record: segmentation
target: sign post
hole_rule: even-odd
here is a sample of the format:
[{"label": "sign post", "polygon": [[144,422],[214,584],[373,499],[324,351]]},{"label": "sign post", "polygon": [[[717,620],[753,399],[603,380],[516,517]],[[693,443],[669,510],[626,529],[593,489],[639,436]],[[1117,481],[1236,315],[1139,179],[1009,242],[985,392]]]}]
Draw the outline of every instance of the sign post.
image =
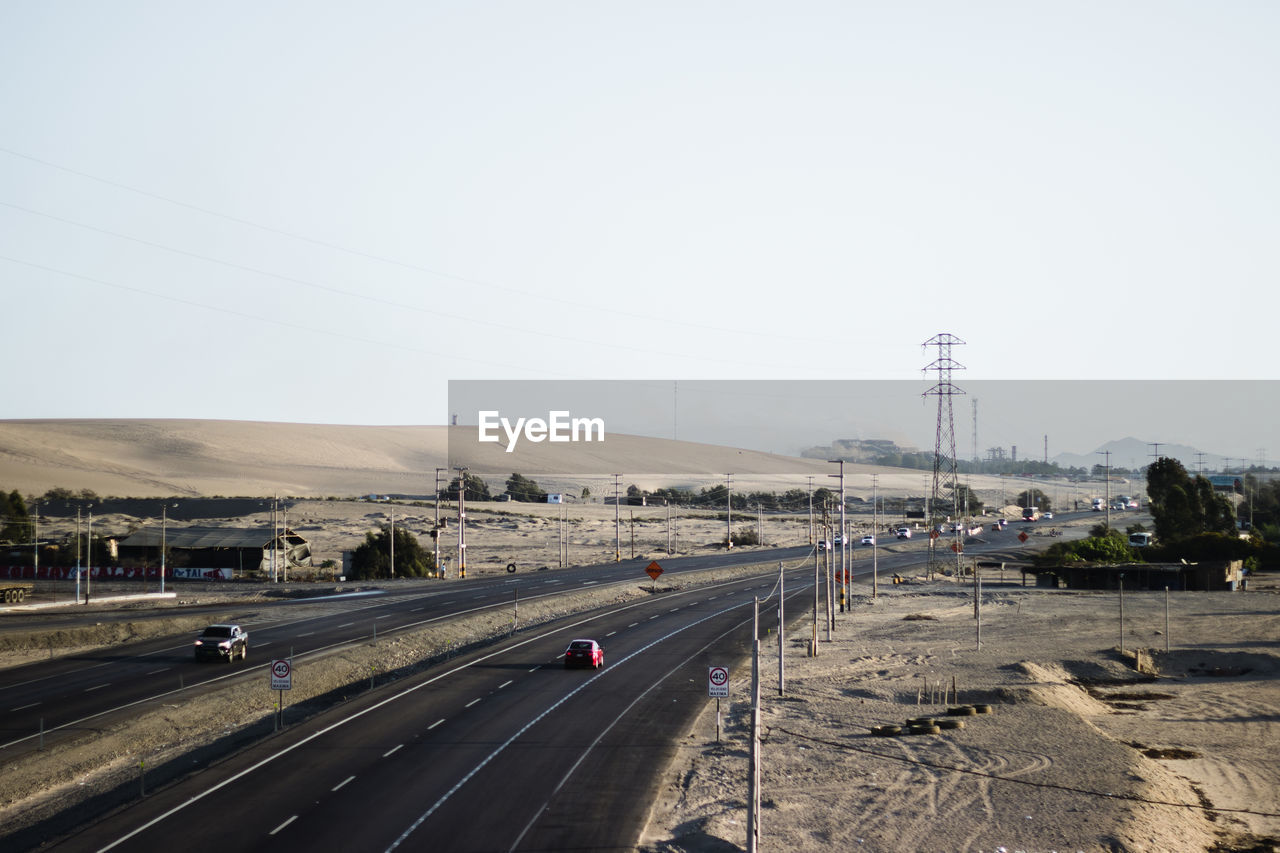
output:
[{"label": "sign post", "polygon": [[281,729],[283,719],[283,691],[291,690],[292,670],[291,659],[278,659],[272,661],[270,668],[270,689],[278,692],[278,698],[275,730]]},{"label": "sign post", "polygon": [[651,591],[656,593],[656,580],[664,571],[660,565],[656,561],[652,561],[645,569],[646,573],[651,577],[653,584]]},{"label": "sign post", "polygon": [[721,726],[721,712],[720,699],[729,697],[729,672],[727,667],[719,666],[711,666],[708,671],[708,694],[710,698],[715,698],[717,703],[716,724],[716,742],[720,744]]}]

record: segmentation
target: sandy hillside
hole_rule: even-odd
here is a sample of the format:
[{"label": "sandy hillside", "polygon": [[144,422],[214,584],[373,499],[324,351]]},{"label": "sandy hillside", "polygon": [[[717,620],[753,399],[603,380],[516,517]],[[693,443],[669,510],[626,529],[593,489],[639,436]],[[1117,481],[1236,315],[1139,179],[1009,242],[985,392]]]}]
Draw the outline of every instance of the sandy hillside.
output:
[{"label": "sandy hillside", "polygon": [[[505,480],[513,471],[535,478],[544,489],[579,496],[585,486],[597,501],[613,491],[613,478],[602,472],[622,473],[621,485],[689,487],[695,491],[723,484],[731,472],[734,491],[837,488],[836,467],[824,461],[672,440],[614,434],[605,444],[576,447],[571,458],[549,444],[525,445],[516,455],[505,454],[499,445],[456,439],[450,452],[450,428],[439,426],[349,426],[201,420],[0,420],[0,488],[37,496],[51,488],[88,489],[104,496],[245,496],[348,497],[373,493],[427,495],[435,488],[436,469],[465,464],[499,493]],[[870,501],[876,474],[880,495],[923,495],[930,489],[930,472],[845,464],[846,493]],[[967,482],[989,504],[999,504],[1027,485],[1012,478],[972,477]],[[1059,506],[1091,496],[1088,487],[1048,481],[1035,481]]]}]

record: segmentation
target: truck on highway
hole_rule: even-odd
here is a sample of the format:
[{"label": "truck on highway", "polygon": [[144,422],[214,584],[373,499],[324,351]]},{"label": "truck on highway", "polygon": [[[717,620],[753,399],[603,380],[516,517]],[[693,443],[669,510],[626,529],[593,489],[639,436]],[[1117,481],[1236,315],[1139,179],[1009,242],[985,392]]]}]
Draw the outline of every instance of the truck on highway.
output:
[{"label": "truck on highway", "polygon": [[1105,499],[1096,497],[1092,499],[1092,503],[1091,510],[1097,512],[1105,511]]},{"label": "truck on highway", "polygon": [[208,626],[194,642],[194,657],[198,661],[210,658],[224,660],[229,664],[238,656],[244,661],[247,656],[248,633],[237,624],[220,623]]},{"label": "truck on highway", "polygon": [[21,603],[32,592],[35,584],[24,582],[4,581],[0,581],[0,600],[4,603]]}]

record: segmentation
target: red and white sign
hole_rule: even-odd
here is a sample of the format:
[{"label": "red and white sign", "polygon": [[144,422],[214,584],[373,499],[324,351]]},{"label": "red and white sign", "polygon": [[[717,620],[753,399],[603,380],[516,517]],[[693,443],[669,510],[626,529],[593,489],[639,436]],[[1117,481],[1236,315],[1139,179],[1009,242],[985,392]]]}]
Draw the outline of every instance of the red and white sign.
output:
[{"label": "red and white sign", "polygon": [[292,673],[291,661],[288,659],[278,659],[272,661],[270,668],[271,683],[270,690],[290,690]]},{"label": "red and white sign", "polygon": [[729,672],[726,667],[718,666],[711,666],[708,672],[708,691],[709,698],[729,698]]}]

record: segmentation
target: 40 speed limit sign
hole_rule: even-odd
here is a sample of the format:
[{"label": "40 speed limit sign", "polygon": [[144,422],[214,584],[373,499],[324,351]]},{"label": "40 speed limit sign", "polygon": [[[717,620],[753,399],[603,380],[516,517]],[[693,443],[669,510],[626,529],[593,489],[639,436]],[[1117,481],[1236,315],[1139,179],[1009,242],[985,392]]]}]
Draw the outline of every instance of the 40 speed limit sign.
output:
[{"label": "40 speed limit sign", "polygon": [[709,698],[729,698],[729,672],[727,668],[722,666],[711,666],[708,672],[708,692]]},{"label": "40 speed limit sign", "polygon": [[291,660],[287,659],[278,659],[272,661],[270,669],[271,683],[270,690],[291,690],[291,683],[292,671]]}]

